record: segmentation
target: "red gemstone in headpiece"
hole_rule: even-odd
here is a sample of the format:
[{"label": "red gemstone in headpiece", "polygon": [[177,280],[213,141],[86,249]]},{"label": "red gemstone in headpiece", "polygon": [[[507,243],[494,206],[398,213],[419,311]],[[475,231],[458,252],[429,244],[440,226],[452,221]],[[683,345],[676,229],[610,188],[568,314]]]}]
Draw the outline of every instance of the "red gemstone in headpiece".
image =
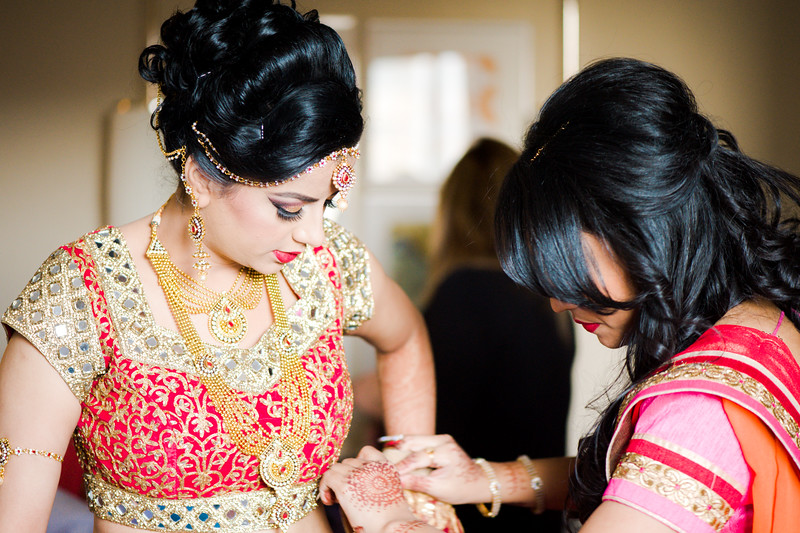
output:
[{"label": "red gemstone in headpiece", "polygon": [[354,170],[350,165],[345,162],[341,162],[334,171],[332,179],[337,189],[342,192],[346,192],[353,187],[355,180],[355,175]]}]

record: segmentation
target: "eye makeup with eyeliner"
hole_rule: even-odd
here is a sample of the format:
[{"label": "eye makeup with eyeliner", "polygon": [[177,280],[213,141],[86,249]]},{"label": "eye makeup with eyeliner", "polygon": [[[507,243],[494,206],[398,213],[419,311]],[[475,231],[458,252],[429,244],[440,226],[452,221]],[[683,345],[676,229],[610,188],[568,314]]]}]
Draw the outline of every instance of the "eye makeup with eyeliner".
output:
[{"label": "eye makeup with eyeliner", "polygon": [[302,216],[302,206],[295,211],[293,211],[278,203],[273,201],[271,202],[276,209],[277,214],[280,219],[288,221],[299,220]]},{"label": "eye makeup with eyeliner", "polygon": [[[271,199],[270,201],[276,209],[278,217],[282,220],[287,221],[296,221],[301,219],[303,215],[303,206],[294,211],[279,203]],[[324,205],[325,208],[335,208],[336,206],[331,197],[325,200]]]}]

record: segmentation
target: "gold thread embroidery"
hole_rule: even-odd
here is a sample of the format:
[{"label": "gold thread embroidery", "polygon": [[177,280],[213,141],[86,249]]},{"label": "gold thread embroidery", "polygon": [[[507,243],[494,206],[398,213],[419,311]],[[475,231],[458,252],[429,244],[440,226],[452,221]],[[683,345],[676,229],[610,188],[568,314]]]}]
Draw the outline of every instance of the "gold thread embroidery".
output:
[{"label": "gold thread embroidery", "polygon": [[708,363],[681,363],[670,367],[659,373],[652,376],[630,391],[621,405],[617,419],[618,425],[628,407],[638,394],[648,387],[672,381],[684,379],[702,379],[723,384],[739,391],[756,400],[771,413],[792,439],[795,445],[800,449],[800,426],[767,388],[762,383],[743,373],[729,368]]},{"label": "gold thread embroidery", "polygon": [[[232,491],[244,493],[257,489],[257,465],[235,452],[225,434],[217,431],[221,421],[206,409],[206,400],[192,384],[193,366],[180,336],[154,324],[136,271],[122,236],[115,227],[86,235],[86,248],[91,250],[113,322],[119,335],[120,356],[103,375],[102,356],[89,306],[85,305],[85,338],[94,343],[92,358],[102,375],[76,381],[73,391],[78,396],[91,385],[75,435],[76,448],[85,472],[92,477],[137,498],[141,496],[159,501],[177,498],[187,501]],[[366,319],[371,314],[372,298],[368,275],[367,252],[355,238],[333,223],[325,223],[330,247],[315,253],[310,249],[284,268],[286,279],[300,298],[288,311],[295,337],[308,345],[303,360],[307,373],[315,376],[310,392],[315,403],[312,430],[306,447],[307,459],[303,464],[302,479],[315,480],[326,466],[336,460],[348,432],[352,411],[352,389],[344,359],[340,329],[349,322],[348,313]],[[226,375],[243,394],[252,394],[264,416],[279,420],[284,408],[279,398],[261,392],[272,388],[277,378],[269,360],[260,356],[256,347],[249,350],[221,352],[219,356],[238,360]],[[69,270],[87,303],[86,291],[77,264],[61,249],[52,256]],[[8,309],[6,317],[25,312],[27,301]],[[95,501],[95,512],[102,513],[101,499]],[[334,270],[330,257],[336,257],[338,269]],[[23,298],[36,288],[29,286]],[[53,326],[43,336],[52,336]],[[336,318],[344,319],[337,328]],[[343,285],[335,290],[338,279]],[[40,272],[51,265],[47,261]]]},{"label": "gold thread embroidery", "polygon": [[325,218],[324,225],[329,245],[337,260],[337,265],[341,274],[342,297],[345,314],[343,328],[346,332],[355,330],[365,321],[371,318],[373,310],[373,295],[370,281],[369,254],[364,246],[357,238],[340,226]]},{"label": "gold thread embroidery", "polygon": [[629,452],[623,456],[613,474],[613,478],[622,479],[628,481],[670,501],[692,513],[701,520],[717,531],[721,530],[733,514],[733,508],[719,495],[704,484],[689,476],[656,460],[634,453]]},{"label": "gold thread embroidery", "polygon": [[93,380],[104,368],[103,352],[98,341],[99,335],[98,326],[91,311],[93,296],[86,287],[78,263],[63,249],[59,248],[44,262],[31,279],[18,298],[14,300],[3,316],[2,321],[30,341],[44,356],[62,377],[74,395],[79,399],[85,398]]},{"label": "gold thread embroidery", "polygon": [[709,471],[719,478],[723,480],[742,494],[748,489],[715,464],[704,457],[680,445],[655,435],[643,433],[634,433],[631,439],[637,439],[650,442],[690,460]]},{"label": "gold thread embroidery", "polygon": [[[125,267],[131,260],[126,248],[108,247],[99,242],[95,257],[98,267],[105,271],[103,284],[108,286],[107,299],[114,324],[118,324],[119,335],[122,340],[122,350],[125,356],[137,361],[178,370],[194,376],[197,371],[185,342],[178,332],[158,326],[154,321],[135,270],[128,271]],[[307,249],[300,257],[284,267],[284,274],[292,289],[301,297],[287,312],[292,334],[294,349],[300,353],[306,352],[335,318],[335,298],[330,285],[316,263],[311,250]],[[226,384],[232,388],[253,394],[261,393],[272,388],[280,377],[278,354],[268,348],[277,342],[275,329],[271,327],[253,348],[241,349],[237,347],[205,345],[220,363],[221,375]]]},{"label": "gold thread embroidery", "polygon": [[99,518],[134,528],[172,532],[192,530],[217,530],[229,532],[249,532],[264,529],[276,529],[289,519],[293,522],[300,520],[317,507],[318,487],[316,483],[310,483],[287,489],[292,492],[292,505],[276,506],[277,499],[271,490],[237,492],[202,498],[180,499],[153,498],[125,491],[86,474],[85,479],[89,507]]}]

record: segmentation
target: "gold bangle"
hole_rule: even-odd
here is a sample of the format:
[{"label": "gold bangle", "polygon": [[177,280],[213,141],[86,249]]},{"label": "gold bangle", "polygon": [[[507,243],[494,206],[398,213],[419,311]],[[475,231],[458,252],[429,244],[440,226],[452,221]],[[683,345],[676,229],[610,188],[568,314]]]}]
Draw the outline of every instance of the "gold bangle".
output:
[{"label": "gold bangle", "polygon": [[477,458],[473,461],[479,465],[486,475],[489,481],[489,489],[492,497],[491,506],[491,510],[487,509],[483,502],[475,505],[484,517],[496,517],[500,509],[502,503],[500,493],[500,485],[495,474],[494,470],[488,462],[482,458]]},{"label": "gold bangle", "polygon": [[534,466],[532,460],[526,455],[520,455],[517,459],[524,467],[530,478],[530,485],[534,492],[535,496],[535,505],[533,509],[533,514],[541,514],[545,509],[545,500],[543,486],[543,480]]},{"label": "gold bangle", "polygon": [[35,455],[52,459],[58,462],[63,462],[63,457],[56,453],[27,448],[12,448],[8,439],[6,438],[0,438],[0,484],[2,484],[4,477],[4,469],[10,457],[16,455],[18,456],[24,454]]}]

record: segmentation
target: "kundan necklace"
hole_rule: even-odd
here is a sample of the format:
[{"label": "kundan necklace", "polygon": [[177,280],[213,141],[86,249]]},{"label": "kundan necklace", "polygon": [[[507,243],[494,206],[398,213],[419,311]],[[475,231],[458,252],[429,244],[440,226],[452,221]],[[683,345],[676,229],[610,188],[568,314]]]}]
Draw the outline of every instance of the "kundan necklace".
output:
[{"label": "kundan necklace", "polygon": [[208,314],[208,324],[210,332],[219,342],[227,344],[237,344],[247,333],[247,322],[244,310],[254,309],[260,302],[265,286],[265,276],[252,269],[242,267],[230,289],[223,293],[218,293],[199,283],[180,269],[166,256],[165,268],[171,272],[166,282],[174,284],[189,314]]},{"label": "kundan necklace", "polygon": [[[200,381],[206,388],[212,402],[222,416],[225,427],[240,452],[259,457],[259,474],[264,483],[275,490],[282,508],[281,515],[291,508],[290,493],[283,494],[281,489],[289,487],[298,481],[301,465],[300,452],[309,438],[312,407],[309,389],[304,370],[291,338],[291,333],[276,274],[263,276],[274,320],[275,340],[268,349],[279,351],[281,373],[278,387],[283,399],[283,411],[280,430],[277,435],[267,435],[253,406],[227,385],[220,374],[220,360],[206,349],[191,321],[177,281],[174,266],[166,250],[157,237],[163,205],[151,220],[151,238],[146,255],[153,266],[177,324],[191,354]],[[281,523],[281,516],[275,517]]]}]

